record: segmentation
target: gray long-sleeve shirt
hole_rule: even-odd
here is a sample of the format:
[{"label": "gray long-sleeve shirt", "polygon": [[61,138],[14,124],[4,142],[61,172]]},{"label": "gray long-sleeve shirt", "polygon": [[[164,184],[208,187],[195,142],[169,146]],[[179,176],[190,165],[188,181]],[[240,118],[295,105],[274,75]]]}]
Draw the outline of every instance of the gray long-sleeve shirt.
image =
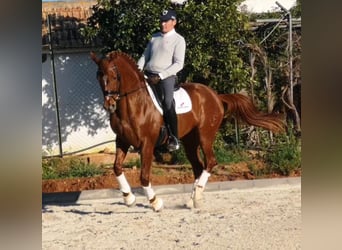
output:
[{"label": "gray long-sleeve shirt", "polygon": [[147,45],[146,49],[141,57],[138,61],[138,65],[139,69],[143,70],[147,70],[154,73],[159,75],[162,80],[172,75],[176,75],[183,67],[184,63],[185,53],[186,46],[185,39],[173,29],[169,32],[165,34],[160,32],[153,34],[152,38]]}]

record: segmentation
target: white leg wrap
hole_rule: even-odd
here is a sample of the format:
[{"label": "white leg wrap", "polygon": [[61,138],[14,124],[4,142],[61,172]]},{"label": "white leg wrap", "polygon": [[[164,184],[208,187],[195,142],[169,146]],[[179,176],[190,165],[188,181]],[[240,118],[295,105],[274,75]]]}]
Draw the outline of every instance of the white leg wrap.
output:
[{"label": "white leg wrap", "polygon": [[193,184],[191,195],[191,199],[193,199],[194,195],[195,189],[198,184],[199,179],[196,179],[194,183]]},{"label": "white leg wrap", "polygon": [[152,207],[155,212],[158,212],[162,210],[163,208],[163,201],[162,199],[157,197],[151,204]]},{"label": "white leg wrap", "polygon": [[205,186],[207,182],[209,177],[210,177],[210,173],[209,173],[205,170],[204,169],[201,175],[197,184],[198,186],[205,187]]},{"label": "white leg wrap", "polygon": [[188,208],[192,208],[193,206],[193,201],[195,194],[195,189],[198,183],[199,179],[196,179],[194,183],[193,184],[193,185],[191,193],[190,200],[184,205]]},{"label": "white leg wrap", "polygon": [[198,186],[196,186],[193,200],[193,204],[195,208],[200,208],[203,204],[203,195],[204,187]]},{"label": "white leg wrap", "polygon": [[128,195],[123,197],[124,199],[124,203],[128,206],[130,207],[135,205],[136,203],[136,198],[134,194],[130,192]]},{"label": "white leg wrap", "polygon": [[209,173],[205,170],[204,169],[199,179],[196,187],[195,188],[194,194],[193,197],[193,206],[196,208],[200,208],[203,204],[203,193],[204,189],[209,177],[210,177],[210,173]]},{"label": "white leg wrap", "polygon": [[146,197],[147,195],[148,200],[150,200],[154,198],[155,197],[155,193],[153,189],[151,187],[151,183],[149,183],[149,186],[145,187],[143,185],[143,190],[144,190]]},{"label": "white leg wrap", "polygon": [[129,184],[126,179],[124,175],[124,173],[120,174],[122,175],[116,177],[120,187],[121,192],[126,193],[131,193],[131,189]]}]

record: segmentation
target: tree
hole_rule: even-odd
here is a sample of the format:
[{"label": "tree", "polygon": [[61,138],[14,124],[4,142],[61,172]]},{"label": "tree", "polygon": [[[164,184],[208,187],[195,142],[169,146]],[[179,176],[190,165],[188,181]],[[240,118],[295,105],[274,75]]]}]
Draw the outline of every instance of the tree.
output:
[{"label": "tree", "polygon": [[[281,102],[282,91],[286,81],[286,66],[287,62],[286,47],[286,33],[279,29],[257,50],[252,50],[245,45],[252,44],[259,44],[263,37],[273,26],[267,25],[253,32],[250,26],[251,18],[266,17],[258,15],[250,15],[238,11],[237,7],[241,0],[189,0],[183,5],[172,4],[169,0],[162,1],[150,0],[99,0],[93,8],[93,14],[88,20],[87,26],[81,32],[90,43],[94,39],[100,39],[103,45],[102,52],[106,53],[113,50],[119,50],[127,53],[137,60],[143,51],[152,34],[159,30],[159,16],[163,9],[172,8],[176,10],[178,18],[177,31],[184,36],[187,45],[184,69],[180,75],[181,82],[192,81],[206,84],[220,93],[229,93],[247,90],[254,99],[256,105],[268,112],[273,111],[274,104]],[[267,18],[274,17],[279,17],[279,13],[267,13]],[[252,58],[252,51],[256,57],[258,50],[261,57],[257,60]],[[294,50],[297,56],[301,51]],[[297,8],[296,13],[300,13]]]},{"label": "tree", "polygon": [[159,16],[163,9],[174,8],[177,12],[178,18],[177,31],[185,37],[187,45],[185,65],[180,77],[182,81],[196,81],[211,86],[219,92],[230,92],[244,88],[248,80],[248,65],[241,58],[239,43],[249,34],[246,16],[237,11],[238,0],[224,0],[200,1],[190,0],[184,5],[173,4],[169,1],[137,0],[116,1],[112,0],[100,0],[93,8],[94,13],[88,20],[87,26],[82,31],[83,35],[90,41],[96,38],[101,40],[103,45],[102,52],[106,53],[112,50],[118,50],[128,53],[135,59],[139,58],[152,34],[159,30]]},{"label": "tree", "polygon": [[[276,12],[271,13],[253,14],[249,15],[252,20],[257,19],[274,19],[274,23],[265,23],[257,28],[254,33],[253,39],[254,43],[250,42],[247,47],[250,49],[251,57],[256,56],[258,60],[254,59],[252,67],[253,79],[253,89],[260,97],[263,90],[254,88],[262,86],[260,83],[265,81],[265,88],[268,99],[268,111],[279,111],[283,113],[289,122],[293,122],[296,131],[300,133],[300,122],[301,108],[300,103],[301,75],[300,69],[301,61],[301,28],[297,26],[292,28],[292,61],[293,85],[290,84],[290,65],[289,48],[290,50],[288,18],[284,18],[284,13]],[[290,10],[293,18],[300,18],[300,1],[297,1],[297,5]],[[278,26],[280,20],[284,21]],[[275,98],[270,99],[271,94]]]}]

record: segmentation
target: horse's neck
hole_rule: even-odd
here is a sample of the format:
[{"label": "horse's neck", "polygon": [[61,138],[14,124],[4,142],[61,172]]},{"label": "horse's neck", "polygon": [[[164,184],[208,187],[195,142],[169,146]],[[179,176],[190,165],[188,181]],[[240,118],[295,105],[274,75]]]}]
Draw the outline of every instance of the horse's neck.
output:
[{"label": "horse's neck", "polygon": [[134,68],[131,62],[128,61],[128,58],[119,58],[116,64],[118,67],[120,72],[123,83],[121,87],[127,92],[129,92],[144,85],[144,80],[142,76],[137,67]]},{"label": "horse's neck", "polygon": [[123,119],[127,117],[131,116],[132,112],[135,114],[139,114],[145,110],[146,110],[146,105],[150,106],[153,105],[150,96],[149,96],[144,78],[142,78],[138,69],[133,69],[129,63],[126,62],[121,64],[122,65],[119,69],[121,73],[121,95],[125,95],[121,98],[119,107],[120,111],[120,115]]},{"label": "horse's neck", "polygon": [[121,87],[120,94],[125,96],[123,97],[129,99],[131,99],[136,97],[136,95],[147,95],[145,81],[140,79],[139,76],[138,72],[131,72],[133,73],[126,74],[121,76]]},{"label": "horse's neck", "polygon": [[144,77],[142,73],[135,64],[134,60],[126,55],[120,54],[114,59],[114,62],[117,67],[120,74],[121,81],[120,88],[120,93],[122,96],[120,100],[119,108],[118,110],[120,118],[130,123],[132,122],[131,115],[136,116],[141,114],[147,110],[152,110],[148,107],[153,105],[152,101],[148,93]]}]

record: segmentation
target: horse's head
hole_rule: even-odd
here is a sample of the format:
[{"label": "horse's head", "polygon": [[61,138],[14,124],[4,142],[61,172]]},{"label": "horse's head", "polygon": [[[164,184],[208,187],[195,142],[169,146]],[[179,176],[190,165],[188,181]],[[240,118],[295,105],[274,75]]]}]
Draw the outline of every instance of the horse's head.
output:
[{"label": "horse's head", "polygon": [[100,84],[104,97],[104,104],[103,106],[107,111],[111,113],[115,112],[116,108],[116,104],[120,97],[120,74],[115,64],[111,57],[98,58],[94,52],[90,53],[91,58],[98,66],[97,75],[97,79]]}]

